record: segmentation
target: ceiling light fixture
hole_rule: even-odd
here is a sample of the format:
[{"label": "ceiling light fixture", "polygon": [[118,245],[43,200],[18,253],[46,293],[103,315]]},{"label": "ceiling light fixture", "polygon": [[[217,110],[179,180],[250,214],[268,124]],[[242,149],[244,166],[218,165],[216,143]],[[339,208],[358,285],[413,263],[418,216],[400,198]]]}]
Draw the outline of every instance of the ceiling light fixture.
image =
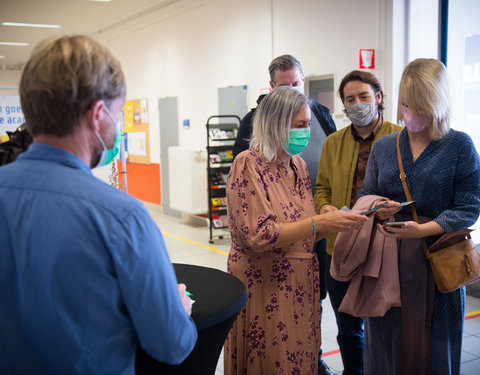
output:
[{"label": "ceiling light fixture", "polygon": [[18,42],[0,42],[0,45],[18,46],[26,46],[30,45],[28,43]]},{"label": "ceiling light fixture", "polygon": [[28,27],[47,28],[59,28],[62,26],[58,25],[40,24],[26,23],[6,22],[2,22],[2,25],[7,26],[13,26]]}]

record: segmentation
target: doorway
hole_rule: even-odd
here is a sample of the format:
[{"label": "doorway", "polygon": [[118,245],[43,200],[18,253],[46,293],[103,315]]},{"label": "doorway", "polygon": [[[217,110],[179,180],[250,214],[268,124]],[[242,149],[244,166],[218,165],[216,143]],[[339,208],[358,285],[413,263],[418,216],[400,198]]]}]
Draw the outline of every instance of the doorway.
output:
[{"label": "doorway", "polygon": [[334,101],[335,97],[334,88],[334,75],[324,75],[322,76],[307,77],[305,80],[305,92],[308,97],[316,101],[325,106],[329,109],[331,113],[334,113]]}]

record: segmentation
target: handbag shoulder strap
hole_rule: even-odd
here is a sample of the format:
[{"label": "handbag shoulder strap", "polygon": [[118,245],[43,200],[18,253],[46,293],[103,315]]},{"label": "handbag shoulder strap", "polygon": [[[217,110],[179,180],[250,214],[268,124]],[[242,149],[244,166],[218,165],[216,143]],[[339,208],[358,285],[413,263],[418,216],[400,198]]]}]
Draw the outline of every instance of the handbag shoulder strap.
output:
[{"label": "handbag shoulder strap", "polygon": [[[400,137],[402,132],[401,130],[398,134],[396,142],[397,154],[398,163],[400,172],[399,176],[407,199],[407,201],[413,201],[412,197],[409,190],[406,179],[406,175],[404,171],[403,163],[401,155],[400,146]],[[412,203],[410,206],[414,220],[420,224],[417,212],[416,213],[415,203]],[[421,238],[422,246],[425,254],[428,259],[430,254],[426,245],[424,238]]]}]

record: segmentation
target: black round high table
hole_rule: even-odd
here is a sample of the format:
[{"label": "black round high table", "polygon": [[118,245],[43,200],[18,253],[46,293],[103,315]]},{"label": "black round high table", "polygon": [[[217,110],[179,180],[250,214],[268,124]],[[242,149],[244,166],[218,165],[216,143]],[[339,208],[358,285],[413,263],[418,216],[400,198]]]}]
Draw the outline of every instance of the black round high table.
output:
[{"label": "black round high table", "polygon": [[178,282],[186,284],[187,290],[193,294],[192,299],[196,301],[192,307],[192,316],[198,331],[198,340],[191,354],[179,365],[170,365],[159,362],[152,358],[138,345],[135,366],[137,375],[156,374],[183,374],[214,375],[223,344],[236,317],[247,301],[246,291],[242,282],[232,275],[212,268],[183,264],[173,264]]}]

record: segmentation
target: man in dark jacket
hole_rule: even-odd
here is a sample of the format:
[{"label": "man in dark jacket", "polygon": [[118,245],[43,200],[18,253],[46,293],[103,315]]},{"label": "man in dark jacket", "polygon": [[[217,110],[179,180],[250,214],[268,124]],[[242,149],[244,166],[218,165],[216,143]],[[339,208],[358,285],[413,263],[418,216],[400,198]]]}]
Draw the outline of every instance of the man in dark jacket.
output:
[{"label": "man in dark jacket", "polygon": [[[312,194],[315,186],[317,171],[323,142],[328,135],[336,131],[336,127],[334,123],[328,108],[311,99],[311,109],[313,114],[311,122],[311,134],[307,148],[299,155],[306,161],[310,177],[312,189]],[[269,65],[270,85],[272,89],[282,86],[289,86],[303,93],[304,93],[304,77],[300,62],[294,57],[290,55],[281,55],[273,60]],[[249,142],[252,131],[252,119],[255,109],[253,109],[242,119],[233,150],[233,158],[241,152],[249,148]],[[266,96],[262,94],[257,100],[257,105]]]},{"label": "man in dark jacket", "polygon": [[[329,109],[315,101],[311,100],[312,117],[310,127],[311,128],[310,137],[307,147],[300,155],[306,162],[310,177],[313,195],[317,174],[319,161],[324,140],[330,134],[336,131],[336,127],[331,116]],[[269,65],[270,85],[272,89],[282,86],[290,86],[304,94],[304,77],[300,62],[294,57],[290,55],[281,55],[273,60]],[[252,109],[242,120],[240,126],[233,149],[233,158],[241,152],[249,148],[249,142],[252,131],[252,118],[256,109]],[[325,255],[326,245],[325,238],[315,244],[315,250],[320,264],[321,298],[324,299],[326,295],[325,278]],[[322,350],[319,351],[319,359],[318,374],[331,374],[329,368],[321,359]],[[257,105],[266,96],[262,94],[257,100]]]}]

